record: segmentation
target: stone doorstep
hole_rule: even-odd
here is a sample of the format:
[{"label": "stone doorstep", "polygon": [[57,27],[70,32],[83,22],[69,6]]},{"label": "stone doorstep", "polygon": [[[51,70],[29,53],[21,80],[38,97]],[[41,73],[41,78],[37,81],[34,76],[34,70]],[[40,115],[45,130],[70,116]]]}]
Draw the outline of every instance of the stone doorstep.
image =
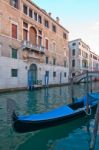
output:
[{"label": "stone doorstep", "polygon": [[36,84],[32,86],[35,88],[40,87],[42,87],[42,85],[41,85]]}]

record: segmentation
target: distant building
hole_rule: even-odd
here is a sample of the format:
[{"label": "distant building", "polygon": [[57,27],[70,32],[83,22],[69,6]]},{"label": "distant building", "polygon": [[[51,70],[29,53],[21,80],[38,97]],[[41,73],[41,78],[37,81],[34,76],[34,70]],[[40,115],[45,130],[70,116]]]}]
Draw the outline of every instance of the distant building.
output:
[{"label": "distant building", "polygon": [[83,39],[75,39],[77,40],[70,41],[69,44],[69,53],[70,57],[69,66],[70,75],[71,77],[82,73],[86,71],[87,70],[92,71],[96,70],[94,71],[98,71],[99,69],[99,56],[95,54],[91,51],[89,46],[85,43],[81,40]]},{"label": "distant building", "polygon": [[90,52],[90,62],[89,60],[90,64],[90,70],[95,71],[99,71],[99,56],[91,51]]},{"label": "distant building", "polygon": [[69,57],[68,40],[68,36],[69,32],[63,27],[61,26],[59,21],[60,21],[58,17],[57,16],[55,21],[51,16],[51,13],[48,13],[44,10],[40,8],[36,5],[30,0],[1,0],[0,3],[0,89],[11,88],[21,88],[29,86],[27,85],[37,84],[39,83],[43,85],[48,84],[57,84],[66,83],[68,82],[69,66]]}]

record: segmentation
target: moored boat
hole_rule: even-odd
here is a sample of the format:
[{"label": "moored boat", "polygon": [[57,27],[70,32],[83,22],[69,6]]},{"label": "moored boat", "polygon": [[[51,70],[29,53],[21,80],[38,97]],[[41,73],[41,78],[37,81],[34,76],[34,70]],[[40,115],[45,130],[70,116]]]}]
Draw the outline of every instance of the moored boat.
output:
[{"label": "moored boat", "polygon": [[87,113],[86,108],[86,102],[87,97],[85,96],[80,99],[76,99],[76,102],[73,103],[68,105],[63,106],[59,106],[61,107],[55,109],[48,112],[47,112],[40,114],[36,114],[25,116],[17,116],[15,112],[14,111],[12,116],[13,118],[13,126],[16,132],[20,132],[21,133],[33,131],[58,125],[65,123],[73,119],[83,116],[87,114],[87,115],[91,115],[93,109],[94,110],[96,108],[99,98],[99,94],[97,93],[89,93],[88,96],[89,110]]}]

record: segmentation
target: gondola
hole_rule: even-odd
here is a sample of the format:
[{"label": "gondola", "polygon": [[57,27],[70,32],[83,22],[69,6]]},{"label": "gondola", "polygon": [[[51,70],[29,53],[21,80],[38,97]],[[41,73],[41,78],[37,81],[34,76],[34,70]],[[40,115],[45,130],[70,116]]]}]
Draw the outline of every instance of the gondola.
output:
[{"label": "gondola", "polygon": [[97,93],[89,93],[88,96],[88,105],[89,111],[86,111],[86,102],[87,96],[85,96],[80,99],[76,99],[75,102],[64,106],[60,106],[59,108],[55,108],[55,109],[48,112],[47,112],[40,114],[36,114],[25,116],[19,116],[14,112],[13,111],[12,119],[13,123],[12,124],[15,131],[21,133],[29,132],[46,128],[62,124],[67,122],[73,119],[75,119],[79,117],[81,117],[87,114],[87,115],[91,115],[92,111],[96,108],[99,98],[99,94]]}]

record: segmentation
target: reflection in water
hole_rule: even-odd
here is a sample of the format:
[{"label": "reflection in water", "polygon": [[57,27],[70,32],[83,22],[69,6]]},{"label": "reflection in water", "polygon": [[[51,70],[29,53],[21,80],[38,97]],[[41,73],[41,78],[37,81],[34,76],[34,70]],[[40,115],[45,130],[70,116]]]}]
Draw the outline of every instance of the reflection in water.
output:
[{"label": "reflection in water", "polygon": [[29,150],[35,149],[37,150],[41,149],[46,150],[66,150],[68,149],[73,150],[75,149],[88,150],[90,145],[91,137],[91,130],[90,123],[92,120],[93,119],[86,117],[82,117],[84,118],[81,118],[74,120],[71,122],[60,126],[54,127],[48,129],[42,130],[29,138],[28,140],[19,146],[17,150],[27,150],[29,146]]},{"label": "reflection in water", "polygon": [[[28,114],[39,113],[43,112],[48,111],[59,106],[71,103],[70,88],[70,86],[62,86],[64,87],[47,88],[38,90],[30,91],[16,92],[10,93],[0,94],[0,142],[0,150],[26,150],[30,149],[39,150],[69,150],[88,150],[90,140],[90,136],[93,130],[92,121],[93,123],[94,119],[92,120],[84,118],[81,118],[66,124],[59,126],[42,130],[34,132],[22,134],[17,134],[19,133],[14,132],[10,122],[7,120],[9,116],[9,113],[7,113],[7,99],[13,99],[17,105],[16,110],[20,115],[23,114]],[[86,93],[85,88],[85,84],[80,84],[82,85],[74,85],[74,97],[80,97],[82,96]],[[98,82],[97,84],[96,82],[93,86],[94,89],[96,85],[96,90],[98,90],[99,88]],[[95,150],[98,150],[99,148],[98,144],[97,144],[96,145]],[[97,139],[97,143],[98,143],[99,141],[99,135],[98,133]],[[79,141],[80,145],[79,146],[77,141]],[[87,125],[89,121],[89,128]]]},{"label": "reflection in water", "polygon": [[[37,103],[35,90],[34,92],[30,92],[30,90],[27,95],[27,106],[29,109],[29,111],[28,109],[29,113],[35,112],[36,110],[36,105]],[[33,97],[34,97],[34,98],[33,99]]]},{"label": "reflection in water", "polygon": [[46,88],[44,90],[44,103],[47,108],[49,108],[50,105],[48,104],[49,94],[49,90],[50,89]]},{"label": "reflection in water", "polygon": [[[63,150],[67,149],[72,148],[74,150],[74,147],[79,144],[76,143],[82,144],[83,142],[82,140],[81,142],[82,136],[79,140],[79,136],[83,133],[83,129],[85,126],[88,130],[88,135],[89,133],[89,129],[87,128],[87,124],[91,122],[90,121],[87,117],[82,117],[84,118],[80,118],[76,120],[70,122],[66,124],[60,126],[54,127],[47,129],[42,130],[36,134],[34,135],[21,145],[19,146],[18,150],[27,150],[29,146],[30,148],[31,146],[33,147],[37,150],[41,149],[46,150],[56,150],[56,149],[58,150],[65,149]],[[75,145],[72,145],[70,143],[73,143],[75,142]],[[70,142],[68,143],[66,142]],[[71,145],[71,148],[70,147]]]},{"label": "reflection in water", "polygon": [[89,146],[90,148],[91,137],[90,124],[90,122],[88,122],[86,126],[87,131],[88,135],[88,140]]}]

